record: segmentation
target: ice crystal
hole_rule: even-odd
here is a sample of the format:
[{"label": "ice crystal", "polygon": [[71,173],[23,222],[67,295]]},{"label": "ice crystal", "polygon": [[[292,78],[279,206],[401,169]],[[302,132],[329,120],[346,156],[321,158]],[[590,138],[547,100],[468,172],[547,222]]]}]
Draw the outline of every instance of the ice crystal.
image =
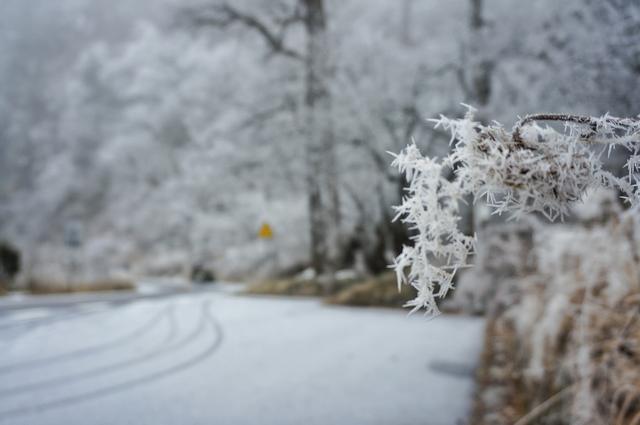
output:
[{"label": "ice crystal", "polygon": [[[467,265],[467,260],[474,247],[474,238],[459,231],[460,205],[466,195],[484,199],[497,215],[507,212],[516,217],[526,213],[538,212],[553,221],[569,214],[571,206],[582,199],[588,188],[616,188],[633,207],[638,208],[638,184],[636,178],[639,169],[640,121],[607,116],[596,118],[554,114],[544,114],[528,116],[518,122],[511,133],[498,123],[486,127],[474,120],[472,107],[464,118],[456,120],[443,117],[434,121],[437,127],[450,131],[453,148],[449,156],[440,161],[423,156],[414,143],[395,156],[393,163],[407,178],[406,196],[396,209],[397,215],[411,230],[413,246],[405,247],[393,266],[398,277],[398,284],[406,283],[415,287],[418,292],[417,298],[407,304],[415,310],[425,308],[427,314],[438,314],[437,301],[445,297],[453,287],[453,280],[456,270]],[[632,152],[627,163],[628,175],[619,178],[604,169],[601,159],[592,146],[598,143],[624,146]],[[538,125],[535,121],[562,121],[568,128],[562,133],[551,127]],[[444,172],[453,169],[453,179],[447,179]]]}]

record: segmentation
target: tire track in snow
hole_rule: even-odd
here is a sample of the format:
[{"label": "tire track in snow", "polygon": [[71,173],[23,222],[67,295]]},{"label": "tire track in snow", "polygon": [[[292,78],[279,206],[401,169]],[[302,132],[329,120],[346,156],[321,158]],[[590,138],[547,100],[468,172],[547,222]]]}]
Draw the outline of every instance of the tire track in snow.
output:
[{"label": "tire track in snow", "polygon": [[150,320],[137,329],[130,333],[114,340],[103,343],[81,348],[63,353],[5,364],[0,364],[0,375],[10,374],[25,368],[39,368],[45,366],[49,366],[54,363],[58,363],[67,361],[93,354],[96,354],[108,351],[114,348],[118,348],[147,334],[160,323],[164,317],[170,314],[174,306],[165,307],[158,313],[153,315]]},{"label": "tire track in snow", "polygon": [[128,390],[132,388],[151,383],[189,369],[208,359],[220,348],[224,339],[224,334],[222,326],[212,313],[209,300],[202,303],[205,330],[208,327],[213,335],[213,340],[205,349],[194,356],[184,361],[148,374],[103,387],[94,389],[78,394],[68,396],[30,406],[26,406],[0,411],[0,421],[27,415],[36,414],[45,411],[95,399]]},{"label": "tire track in snow", "polygon": [[[19,332],[8,339],[0,340],[0,344],[6,347],[40,328],[50,326],[58,323],[85,317],[113,312],[115,308],[120,308],[126,306],[126,304],[115,304],[113,309],[108,309],[84,311],[76,307],[71,308],[69,312],[61,313],[41,318],[20,320],[10,320],[0,323],[0,332],[9,329],[17,329],[13,332]],[[6,337],[6,335],[1,336]]]},{"label": "tire track in snow", "polygon": [[168,332],[161,342],[152,350],[144,355],[113,363],[83,371],[29,383],[5,388],[0,388],[0,400],[5,400],[19,395],[26,392],[34,392],[60,386],[84,379],[123,369],[145,361],[158,355],[166,345],[171,343],[175,338],[177,331],[173,315],[170,315]]},{"label": "tire track in snow", "polygon": [[108,309],[93,311],[84,311],[74,308],[71,312],[59,313],[52,316],[31,319],[17,320],[10,320],[10,319],[0,323],[0,330],[15,328],[27,327],[29,330],[40,326],[52,324],[62,321],[71,320],[80,317],[85,317],[85,316],[101,314],[113,311]]}]

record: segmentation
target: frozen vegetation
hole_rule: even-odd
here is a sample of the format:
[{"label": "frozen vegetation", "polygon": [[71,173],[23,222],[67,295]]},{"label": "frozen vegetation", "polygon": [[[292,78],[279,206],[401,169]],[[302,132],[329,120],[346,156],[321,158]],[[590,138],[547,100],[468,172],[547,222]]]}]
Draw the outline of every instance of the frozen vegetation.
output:
[{"label": "frozen vegetation", "polygon": [[[460,204],[470,195],[474,204],[480,199],[495,214],[510,213],[515,220],[528,213],[539,213],[550,221],[565,218],[571,207],[581,202],[589,190],[605,189],[616,190],[621,194],[621,200],[630,210],[624,215],[632,217],[638,214],[640,205],[640,190],[638,174],[640,170],[640,121],[606,116],[599,118],[554,114],[529,115],[518,121],[511,133],[498,124],[487,127],[474,120],[472,108],[463,120],[450,120],[443,116],[435,125],[451,132],[452,152],[440,162],[423,156],[415,144],[409,146],[395,157],[394,164],[405,174],[408,181],[407,195],[396,209],[399,218],[415,233],[412,246],[405,246],[395,263],[399,286],[402,282],[414,285],[419,292],[417,298],[409,304],[417,309],[424,307],[429,315],[438,313],[436,299],[444,299],[453,286],[453,279],[457,270],[468,265],[467,259],[475,244],[474,238],[463,233],[458,226],[460,219]],[[624,166],[629,172],[619,177],[603,169],[602,156],[616,148],[627,150],[628,158]],[[562,121],[568,134],[534,124],[538,121]],[[594,152],[594,146],[605,145],[604,152]],[[451,180],[445,177],[445,172],[455,175]]]},{"label": "frozen vegetation", "polygon": [[[65,423],[92,415],[110,424],[125,417],[156,423],[160,407],[175,406],[166,416],[177,423],[217,418],[231,423],[248,410],[269,422],[453,423],[467,414],[471,424],[638,425],[640,421],[640,254],[638,179],[640,172],[640,2],[625,0],[525,1],[499,0],[115,0],[1,0],[0,15],[0,295],[12,288],[72,290],[125,287],[145,276],[144,292],[163,291],[157,281],[219,280],[285,282],[289,293],[335,294],[342,282],[369,280],[349,295],[364,300],[393,264],[400,288],[418,296],[406,306],[436,316],[443,310],[486,315],[487,324],[471,410],[471,380],[465,374],[478,357],[481,321],[462,316],[433,318],[379,310],[352,311],[322,306],[314,301],[263,300],[215,295],[210,304],[194,296],[93,314],[59,325],[13,328],[13,320],[39,321],[0,312],[3,359],[15,365],[42,356],[56,359],[100,345],[98,328],[116,339],[125,319],[154,344],[113,345],[69,372],[69,383],[44,366],[0,370],[20,378],[0,379],[0,420],[26,424],[39,408],[51,423]],[[126,371],[116,366],[147,356],[154,361]],[[48,391],[44,382],[68,384],[68,392]],[[181,337],[204,351],[182,350]],[[115,370],[115,378],[82,383]],[[182,370],[196,358],[200,368]]]}]

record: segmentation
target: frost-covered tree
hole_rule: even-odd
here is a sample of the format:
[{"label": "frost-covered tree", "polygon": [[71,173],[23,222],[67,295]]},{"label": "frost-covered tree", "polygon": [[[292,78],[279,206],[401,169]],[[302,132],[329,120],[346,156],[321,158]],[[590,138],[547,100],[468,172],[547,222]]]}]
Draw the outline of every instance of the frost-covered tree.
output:
[{"label": "frost-covered tree", "polygon": [[[330,68],[322,79],[321,98],[330,97],[330,108],[325,108],[323,99],[319,104],[326,112],[318,112],[323,122],[332,127],[336,158],[330,160],[332,149],[321,149],[323,168],[331,172],[314,170],[321,163],[306,167],[310,179],[319,180],[324,174],[336,180],[327,187],[334,187],[328,192],[331,197],[340,196],[340,209],[332,212],[331,227],[340,220],[340,236],[333,241],[343,246],[334,260],[343,268],[353,265],[355,251],[363,251],[367,269],[376,272],[382,271],[407,237],[401,226],[389,225],[390,205],[399,199],[402,185],[402,176],[386,169],[386,150],[398,150],[412,136],[424,141],[423,133],[430,131],[422,125],[421,117],[454,109],[450,94],[456,91],[456,41],[443,37],[447,30],[459,27],[453,18],[463,15],[462,2],[450,5],[448,9],[452,21],[446,26],[438,15],[437,2],[418,3],[410,1],[393,4],[354,1],[345,3],[325,2],[324,9],[327,20],[326,43],[330,53]],[[223,34],[233,33],[241,28],[248,28],[258,32],[262,48],[268,48],[267,69],[278,69],[283,76],[298,85],[300,92],[291,91],[294,106],[292,112],[298,116],[299,132],[305,136],[304,145],[309,149],[310,113],[310,92],[309,66],[296,58],[313,56],[303,41],[310,40],[304,15],[296,16],[295,4],[301,13],[307,10],[301,2],[282,2],[278,8],[246,0],[242,3],[217,3],[217,7],[197,8],[191,11],[192,21],[216,28],[223,27]],[[426,47],[417,41],[424,37],[437,37],[442,41]],[[306,195],[313,202],[331,200],[325,195],[317,197],[313,190]],[[272,97],[258,100],[268,109],[276,103]],[[353,190],[362,184],[370,184],[375,182],[373,191]],[[319,241],[322,226],[311,225],[310,235],[316,234]],[[314,211],[323,211],[310,203],[311,221],[316,220]],[[265,28],[273,36],[265,38]]]},{"label": "frost-covered tree", "polygon": [[[139,252],[155,252],[154,270],[165,260],[183,270],[199,262],[214,264],[224,273],[224,266],[236,267],[236,260],[224,259],[233,247],[255,242],[255,228],[273,208],[282,209],[282,203],[289,204],[290,215],[268,218],[276,225],[286,219],[296,227],[302,214],[293,199],[301,192],[295,178],[291,178],[291,167],[274,167],[276,160],[291,162],[288,156],[299,154],[295,149],[284,151],[286,141],[267,143],[274,135],[267,131],[257,131],[248,137],[233,137],[230,132],[255,115],[245,113],[240,101],[249,97],[261,80],[245,83],[243,77],[232,70],[255,67],[255,55],[248,49],[240,50],[232,43],[212,43],[204,37],[194,38],[181,32],[168,37],[152,26],[144,26],[126,49],[112,50],[99,46],[87,53],[77,72],[91,78],[78,78],[72,88],[74,101],[69,104],[68,134],[80,145],[98,128],[90,119],[97,117],[104,127],[98,138],[97,168],[107,171],[107,203],[97,217],[89,218],[88,222],[100,222],[120,239],[132,240],[137,263],[151,260],[149,255],[140,258]],[[300,251],[306,244],[306,238],[293,239],[284,233],[278,241],[284,251]],[[245,267],[251,267],[253,254],[245,245]],[[299,256],[291,256],[291,261],[300,261]],[[86,128],[79,127],[77,123],[88,123]],[[292,126],[283,119],[283,127]]]},{"label": "frost-covered tree", "polygon": [[[539,213],[552,220],[566,216],[572,204],[580,201],[588,188],[601,187],[618,190],[631,208],[637,209],[640,201],[638,179],[640,168],[640,120],[616,118],[606,115],[600,118],[560,114],[541,114],[527,116],[517,122],[511,132],[498,124],[485,126],[475,120],[471,109],[463,120],[452,120],[442,117],[435,124],[451,132],[452,153],[441,161],[423,156],[415,145],[410,145],[394,159],[394,163],[406,176],[409,183],[407,194],[401,205],[396,208],[398,214],[414,233],[413,239],[414,246],[407,246],[396,260],[395,265],[399,285],[403,282],[414,286],[418,291],[418,297],[408,304],[416,309],[425,308],[427,313],[436,315],[439,311],[436,301],[445,297],[453,287],[453,279],[457,270],[468,265],[467,260],[474,247],[475,241],[473,237],[462,233],[458,228],[460,205],[465,196],[473,195],[474,199],[484,198],[495,214],[510,213],[516,217],[526,213]],[[591,149],[600,144],[607,145],[609,150],[616,147],[629,150],[632,154],[626,164],[628,173],[619,177],[604,169],[600,156]],[[537,121],[557,121],[566,124],[566,134],[550,127],[538,126]],[[455,178],[450,181],[443,174],[447,168],[453,169]]]},{"label": "frost-covered tree", "polygon": [[[163,12],[163,7],[149,9],[147,0],[117,0],[108,4],[86,0],[62,0],[54,3],[40,0],[25,1],[7,0],[0,3],[0,49],[4,58],[0,64],[0,235],[11,241],[24,252],[26,266],[30,264],[33,250],[51,241],[62,245],[62,225],[70,210],[77,209],[79,204],[90,203],[103,184],[102,169],[92,169],[92,163],[97,141],[101,143],[99,126],[89,129],[96,120],[77,122],[92,138],[84,143],[75,143],[77,132],[69,133],[68,104],[77,101],[68,89],[69,82],[77,77],[73,70],[79,59],[98,39],[115,47],[129,39],[134,22],[142,17],[158,23]],[[154,6],[164,5],[173,0],[153,1]],[[96,208],[97,203],[86,208]]]},{"label": "frost-covered tree", "polygon": [[[259,35],[267,46],[270,55],[278,55],[293,61],[302,67],[304,75],[304,111],[305,156],[311,256],[311,264],[318,273],[331,275],[337,270],[341,248],[339,191],[335,147],[336,143],[331,110],[332,106],[331,93],[328,86],[331,75],[332,58],[327,29],[327,7],[324,0],[302,0],[290,2],[280,2],[274,5],[251,7],[222,2],[187,10],[190,21],[199,26],[228,27],[234,25],[242,25]],[[292,40],[290,35],[297,27],[302,27],[306,38],[304,48],[297,47],[295,33]]]},{"label": "frost-covered tree", "polygon": [[[82,221],[89,252],[93,242],[118,263],[139,264],[170,261],[182,264],[214,258],[217,265],[232,265],[238,278],[257,264],[285,272],[311,263],[309,203],[308,122],[306,56],[309,49],[303,2],[244,0],[226,2],[234,10],[259,19],[257,23],[195,8],[201,18],[218,18],[206,33],[159,19],[202,1],[117,0],[106,6],[89,0],[29,1],[7,0],[0,5],[0,45],[5,59],[0,65],[0,235],[26,251],[62,249],[64,229],[69,222]],[[330,52],[323,88],[330,102],[319,101],[320,119],[332,128],[335,153],[323,152],[323,168],[335,170],[321,180],[339,195],[339,267],[362,266],[372,272],[381,272],[406,242],[407,230],[399,223],[390,224],[391,206],[402,198],[403,175],[387,167],[386,151],[398,152],[412,137],[426,156],[447,156],[449,147],[437,142],[440,135],[422,121],[425,116],[456,116],[458,99],[479,105],[476,96],[467,96],[465,84],[473,86],[476,65],[489,60],[491,93],[482,113],[503,121],[528,109],[569,110],[596,116],[607,112],[598,100],[606,98],[617,115],[633,114],[633,74],[635,6],[629,2],[552,1],[527,2],[514,9],[507,0],[414,1],[324,0],[325,40]],[[256,240],[256,228],[263,220],[272,224],[277,236],[267,244]],[[474,30],[472,4],[482,5],[481,30]],[[598,25],[598,15],[605,19],[622,25]],[[149,22],[141,29],[133,23],[141,18]]]},{"label": "frost-covered tree", "polygon": [[[336,121],[339,136],[347,142],[341,148],[344,200],[344,215],[347,227],[351,224],[358,229],[348,233],[351,246],[363,252],[367,268],[374,272],[383,271],[408,238],[404,226],[391,221],[393,212],[390,206],[401,199],[404,183],[403,176],[388,168],[387,151],[399,151],[409,140],[414,139],[432,154],[439,155],[447,153],[431,141],[434,137],[430,128],[423,123],[423,117],[452,110],[451,93],[457,92],[455,40],[443,38],[441,43],[427,46],[417,41],[443,33],[445,29],[438,20],[437,8],[432,4],[407,0],[387,9],[364,8],[358,2],[350,6],[359,11],[361,23],[352,23],[353,10],[340,10],[335,18],[335,38],[340,40],[335,47],[337,58],[335,77],[332,82],[336,113],[341,119]],[[462,17],[463,9],[452,4],[450,12]],[[369,187],[368,191],[356,190],[362,185]],[[371,21],[377,30],[371,32]]]}]

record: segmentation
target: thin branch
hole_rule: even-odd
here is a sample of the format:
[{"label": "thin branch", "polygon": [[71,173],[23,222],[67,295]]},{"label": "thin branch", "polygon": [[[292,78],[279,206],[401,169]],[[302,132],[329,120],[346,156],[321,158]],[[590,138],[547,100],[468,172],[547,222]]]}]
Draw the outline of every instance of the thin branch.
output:
[{"label": "thin branch", "polygon": [[527,115],[516,124],[516,128],[519,128],[530,123],[537,121],[553,121],[572,122],[580,124],[588,124],[592,125],[595,124],[595,119],[591,117],[587,116],[574,115],[570,114],[534,114],[530,115]]},{"label": "thin branch", "polygon": [[256,111],[248,114],[248,117],[236,125],[236,131],[239,131],[245,128],[250,127],[261,124],[268,121],[278,114],[284,111],[291,111],[296,107],[289,101],[286,100],[273,106],[265,109]]},{"label": "thin branch", "polygon": [[273,53],[277,53],[295,60],[300,61],[304,61],[304,55],[290,47],[286,46],[284,40],[286,31],[289,26],[302,20],[301,12],[297,8],[292,15],[282,19],[279,22],[280,28],[277,32],[268,26],[269,25],[257,17],[247,12],[238,9],[225,2],[221,4],[211,6],[207,9],[191,9],[187,11],[190,21],[197,26],[203,27],[210,26],[224,28],[234,24],[242,24],[258,33],[271,49]]},{"label": "thin branch", "polygon": [[280,28],[281,33],[285,31],[291,26],[304,21],[305,17],[304,11],[303,10],[302,5],[299,1],[295,6],[293,13],[287,16],[280,18],[275,19]]},{"label": "thin branch", "polygon": [[[640,125],[640,121],[629,119],[624,119],[613,117],[606,117],[603,119],[594,118],[594,117],[569,114],[546,114],[536,114],[528,115],[521,119],[515,124],[512,135],[513,141],[519,144],[524,144],[521,134],[521,129],[526,125],[532,124],[537,121],[551,121],[580,124],[589,126],[589,132],[582,135],[583,139],[591,141],[598,131],[603,122],[610,124],[617,129],[628,128]],[[605,141],[605,143],[616,143],[615,137]]]},{"label": "thin branch", "polygon": [[[466,78],[464,67],[461,65],[454,65],[453,68],[458,82],[463,93],[465,97],[469,99],[472,97],[473,93]],[[466,48],[463,43],[460,47],[460,63],[463,63],[466,56]]]},{"label": "thin branch", "polygon": [[359,148],[363,148],[366,153],[368,153],[371,159],[374,163],[380,172],[386,176],[388,180],[393,180],[399,177],[389,172],[389,163],[388,159],[372,146],[359,138],[355,139],[351,140],[351,144],[355,147]]},{"label": "thin branch", "polygon": [[366,217],[366,212],[367,210],[364,203],[360,197],[358,196],[359,192],[351,185],[345,182],[343,186],[346,192],[351,198],[355,205],[359,215],[362,217]]},{"label": "thin branch", "polygon": [[393,143],[395,148],[402,143],[407,143],[410,141],[410,137],[404,140],[401,140],[398,136],[396,132],[396,128],[395,124],[391,118],[386,114],[382,116],[381,115],[380,120],[384,129],[385,129]]}]

